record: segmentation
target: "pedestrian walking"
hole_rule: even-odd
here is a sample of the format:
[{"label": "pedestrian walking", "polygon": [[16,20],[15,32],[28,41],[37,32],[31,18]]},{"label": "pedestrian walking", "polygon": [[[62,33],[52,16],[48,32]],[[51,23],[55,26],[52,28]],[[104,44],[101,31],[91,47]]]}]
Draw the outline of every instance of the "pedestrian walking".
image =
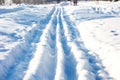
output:
[{"label": "pedestrian walking", "polygon": [[78,5],[77,4],[77,0],[73,0],[74,6]]}]

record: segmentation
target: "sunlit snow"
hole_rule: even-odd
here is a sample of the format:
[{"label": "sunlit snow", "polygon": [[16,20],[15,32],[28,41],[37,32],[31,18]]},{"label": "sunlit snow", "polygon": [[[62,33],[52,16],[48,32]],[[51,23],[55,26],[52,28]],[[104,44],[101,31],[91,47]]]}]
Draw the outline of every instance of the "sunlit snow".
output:
[{"label": "sunlit snow", "polygon": [[65,1],[58,4],[52,4],[32,5],[28,5],[22,4],[7,6],[0,6],[0,80],[120,80],[120,63],[119,65],[120,57],[120,2],[109,2],[101,1],[97,2],[91,1],[79,1],[77,6],[73,6],[72,2]]}]

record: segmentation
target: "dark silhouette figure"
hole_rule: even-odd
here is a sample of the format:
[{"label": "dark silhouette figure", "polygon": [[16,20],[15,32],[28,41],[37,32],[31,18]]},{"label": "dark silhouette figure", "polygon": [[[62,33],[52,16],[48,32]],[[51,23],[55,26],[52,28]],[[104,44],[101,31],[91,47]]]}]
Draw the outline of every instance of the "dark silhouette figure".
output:
[{"label": "dark silhouette figure", "polygon": [[1,6],[4,2],[4,0],[0,0],[0,4]]},{"label": "dark silhouette figure", "polygon": [[78,5],[77,4],[77,0],[73,0],[74,6]]},{"label": "dark silhouette figure", "polygon": [[60,0],[57,0],[57,3],[60,3]]}]

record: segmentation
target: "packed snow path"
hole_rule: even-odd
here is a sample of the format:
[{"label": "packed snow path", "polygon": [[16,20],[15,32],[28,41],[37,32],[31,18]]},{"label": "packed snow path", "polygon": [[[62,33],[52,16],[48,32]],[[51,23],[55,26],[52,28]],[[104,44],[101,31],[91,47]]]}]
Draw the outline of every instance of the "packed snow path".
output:
[{"label": "packed snow path", "polygon": [[[25,55],[23,54],[20,56],[23,58],[19,58],[15,63],[17,64],[9,65],[10,67],[6,70],[5,74],[0,73],[5,76],[1,77],[3,76],[0,76],[0,79],[5,80],[113,80],[105,70],[98,56],[94,53],[90,53],[90,52],[86,47],[85,49],[84,43],[81,39],[79,31],[77,30],[75,25],[73,24],[68,15],[66,15],[63,7],[58,5],[56,6],[54,6],[51,13],[51,17],[50,17],[48,22],[46,22],[44,26],[43,31],[39,31],[42,29],[38,28],[38,26],[37,24],[33,24],[35,31],[33,34],[34,39],[31,39],[29,43],[30,43],[29,47],[29,51],[23,50],[22,52],[26,53]],[[37,36],[35,35],[36,33],[37,35]],[[31,49],[32,46],[32,51]]]}]

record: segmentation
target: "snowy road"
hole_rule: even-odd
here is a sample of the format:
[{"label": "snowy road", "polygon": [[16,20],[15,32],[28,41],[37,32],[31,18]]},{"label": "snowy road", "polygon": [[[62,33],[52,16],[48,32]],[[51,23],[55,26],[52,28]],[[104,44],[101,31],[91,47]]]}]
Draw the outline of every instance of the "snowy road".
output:
[{"label": "snowy road", "polygon": [[[35,51],[34,56],[30,61],[30,63],[27,70],[23,80],[31,80],[29,79],[38,80],[40,79],[45,80],[66,80],[77,80],[83,79],[85,80],[90,79],[94,80],[98,79],[98,75],[96,75],[96,73],[97,71],[93,69],[96,68],[98,67],[94,65],[95,66],[93,68],[92,64],[95,64],[95,61],[94,63],[90,62],[90,59],[86,57],[90,57],[92,55],[89,55],[87,49],[84,48],[82,42],[76,39],[80,39],[78,31],[75,28],[66,16],[63,15],[63,10],[61,6],[57,6],[49,22],[46,27],[41,36],[40,41],[38,44],[36,52]],[[94,59],[94,57],[90,58],[93,59]],[[82,61],[82,65],[81,63]]]},{"label": "snowy road", "polygon": [[[88,7],[80,7],[79,15],[87,14],[85,16],[81,16],[79,17],[79,21],[75,23],[75,18],[74,22],[69,15],[66,10],[68,9],[61,5],[33,6],[27,6],[23,5],[18,8],[6,9],[2,12],[0,14],[0,20],[5,22],[7,20],[6,24],[7,23],[14,23],[10,25],[19,26],[25,26],[21,28],[17,27],[18,28],[13,27],[13,31],[5,33],[4,27],[1,28],[0,32],[0,36],[4,36],[1,40],[0,47],[0,53],[5,53],[1,55],[0,56],[0,80],[114,80],[105,69],[103,64],[100,59],[98,54],[95,53],[90,51],[89,49],[85,47],[84,43],[81,37],[80,31],[78,30],[76,25],[80,22],[89,20],[94,19],[101,18],[107,15],[103,14],[99,14],[99,15],[93,12],[94,8],[93,9]],[[3,48],[7,47],[8,46],[8,50]],[[14,45],[12,47],[7,45],[12,45],[10,44]],[[87,13],[91,14],[88,17]],[[4,37],[6,41],[3,40]],[[77,10],[76,13],[77,15]],[[14,32],[17,31],[16,33]],[[16,40],[11,40],[14,39]]]}]

